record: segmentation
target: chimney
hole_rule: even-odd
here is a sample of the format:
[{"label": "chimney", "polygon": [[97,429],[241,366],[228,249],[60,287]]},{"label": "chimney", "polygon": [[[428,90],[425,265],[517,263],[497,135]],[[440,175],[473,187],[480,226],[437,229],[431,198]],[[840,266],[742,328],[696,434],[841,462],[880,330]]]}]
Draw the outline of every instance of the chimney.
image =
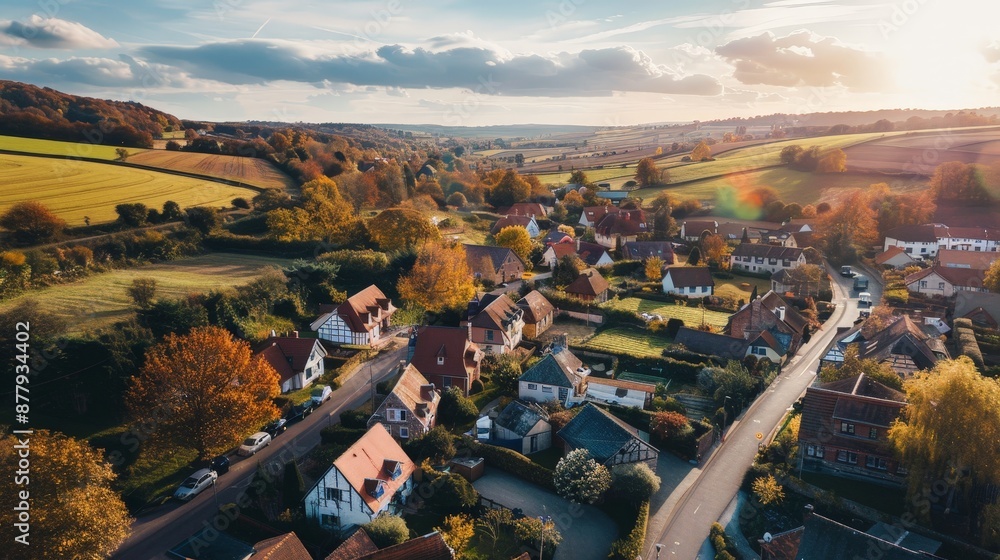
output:
[{"label": "chimney", "polygon": [[775,309],[775,311],[779,319],[780,320],[784,321],[785,317],[785,308],[784,306],[780,306]]},{"label": "chimney", "polygon": [[299,331],[295,330],[296,331],[292,331],[291,336],[293,338],[299,338]]}]

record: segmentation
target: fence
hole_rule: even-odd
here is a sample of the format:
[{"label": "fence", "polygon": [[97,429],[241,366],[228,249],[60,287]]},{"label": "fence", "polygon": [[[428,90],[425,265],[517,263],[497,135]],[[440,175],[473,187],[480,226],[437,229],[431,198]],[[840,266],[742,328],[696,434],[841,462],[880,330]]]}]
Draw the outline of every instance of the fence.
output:
[{"label": "fence", "polygon": [[566,310],[561,310],[560,313],[571,318],[587,321],[596,325],[599,325],[603,323],[603,316],[598,314],[591,314]]}]

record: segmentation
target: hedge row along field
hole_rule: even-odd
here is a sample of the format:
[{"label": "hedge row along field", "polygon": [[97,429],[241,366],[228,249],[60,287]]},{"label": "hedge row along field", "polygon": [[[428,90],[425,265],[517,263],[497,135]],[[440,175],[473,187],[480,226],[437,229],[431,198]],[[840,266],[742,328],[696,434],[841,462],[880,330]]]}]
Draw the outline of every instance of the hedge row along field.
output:
[{"label": "hedge row along field", "polygon": [[183,208],[194,206],[228,207],[235,197],[251,198],[258,193],[254,190],[230,186],[215,182],[137,169],[89,162],[25,156],[0,155],[0,183],[6,187],[0,192],[0,214],[18,202],[33,200],[43,203],[72,226],[82,226],[86,215],[93,224],[116,220],[115,205],[122,203],[142,203],[158,209],[166,200],[173,200]]}]

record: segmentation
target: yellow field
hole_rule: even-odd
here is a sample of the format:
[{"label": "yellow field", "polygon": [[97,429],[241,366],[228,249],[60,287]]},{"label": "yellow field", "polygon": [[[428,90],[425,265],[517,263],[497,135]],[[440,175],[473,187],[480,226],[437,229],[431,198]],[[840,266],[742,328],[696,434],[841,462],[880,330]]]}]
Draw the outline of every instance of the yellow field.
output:
[{"label": "yellow field", "polygon": [[[117,156],[115,146],[95,145],[95,144],[26,138],[7,136],[0,136],[0,150],[8,150],[50,155],[60,155],[72,157],[114,160]],[[146,151],[142,148],[126,148],[131,156]]]},{"label": "yellow field", "polygon": [[0,213],[19,201],[34,200],[41,202],[67,221],[72,226],[83,225],[85,216],[89,217],[92,223],[112,221],[117,217],[114,208],[117,204],[139,202],[158,209],[166,200],[173,200],[183,208],[193,206],[229,206],[232,199],[238,197],[252,198],[257,192],[213,182],[149,171],[96,163],[25,156],[0,155]]},{"label": "yellow field", "polygon": [[130,163],[228,179],[263,188],[290,188],[295,186],[292,179],[269,162],[258,158],[158,150],[149,150],[128,159]]}]

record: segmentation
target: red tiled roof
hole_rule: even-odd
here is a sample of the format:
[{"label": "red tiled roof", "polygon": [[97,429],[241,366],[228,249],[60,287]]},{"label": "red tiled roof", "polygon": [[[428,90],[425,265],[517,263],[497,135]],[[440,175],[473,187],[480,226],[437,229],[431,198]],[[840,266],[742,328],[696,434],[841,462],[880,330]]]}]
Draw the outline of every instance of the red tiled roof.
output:
[{"label": "red tiled roof", "polygon": [[906,254],[904,250],[898,246],[892,245],[885,251],[876,256],[874,260],[876,264],[882,265],[893,258],[901,254]]},{"label": "red tiled roof", "polygon": [[524,319],[527,324],[537,324],[542,318],[547,316],[554,311],[554,307],[538,290],[533,290],[518,300],[517,305],[524,310]]},{"label": "red tiled roof", "polygon": [[703,231],[708,230],[713,233],[717,233],[718,227],[716,221],[689,220],[687,221],[681,222],[685,229],[685,236],[692,237],[700,236]]},{"label": "red tiled roof", "polygon": [[946,281],[954,286],[982,288],[985,276],[985,271],[980,269],[946,267],[935,265],[930,268],[919,271],[905,277],[904,281],[907,286],[932,274],[936,274]]},{"label": "red tiled roof", "polygon": [[608,204],[609,205],[587,207],[583,208],[583,215],[586,216],[587,220],[595,224],[606,215],[610,213],[617,213],[620,209],[612,205]]},{"label": "red tiled roof", "polygon": [[635,235],[647,232],[646,219],[642,210],[637,209],[635,210],[620,210],[614,213],[609,213],[595,223],[595,232],[604,236],[608,236],[616,234],[623,235]]},{"label": "red tiled roof", "polygon": [[[433,390],[429,382],[412,363],[405,367],[402,374],[391,392],[404,404],[411,413],[418,417],[426,427],[428,417],[436,414],[440,394]],[[417,406],[422,403],[424,407]]]},{"label": "red tiled roof", "polygon": [[510,215],[533,216],[537,218],[542,218],[546,216],[545,207],[540,203],[520,202],[514,204],[500,213],[504,215]]},{"label": "red tiled roof", "polygon": [[316,330],[328,320],[332,314],[337,313],[353,332],[369,332],[382,321],[392,315],[396,309],[391,302],[375,285],[371,285],[348,299],[332,311],[324,311],[324,309],[329,310],[329,306],[320,306],[321,317],[312,323],[311,328]]},{"label": "red tiled roof", "polygon": [[315,350],[322,356],[326,356],[326,351],[316,338],[283,337],[270,337],[261,344],[257,353],[269,363],[279,373],[282,382],[286,381],[296,374],[303,371],[306,367],[311,353]]},{"label": "red tiled roof", "polygon": [[[425,326],[418,330],[417,337],[411,364],[425,376],[473,377],[476,364],[482,356],[479,346],[468,340],[468,329],[455,327]],[[444,357],[443,363],[438,365],[438,357]]]},{"label": "red tiled roof", "polygon": [[[382,504],[392,499],[396,492],[411,476],[415,469],[415,465],[381,424],[374,424],[363,436],[334,461],[334,466],[361,497],[372,511],[380,511]],[[385,490],[380,498],[375,498],[366,491],[366,483],[370,480],[381,481]],[[396,461],[400,464],[401,475],[393,480],[385,468],[385,461]]]},{"label": "red tiled roof", "polygon": [[1000,253],[994,252],[970,251],[960,250],[940,249],[937,254],[936,258],[936,262],[945,267],[982,269],[987,270],[994,260],[1000,257]]},{"label": "red tiled roof", "polygon": [[285,534],[258,542],[252,547],[257,551],[253,556],[254,559],[267,560],[312,560],[312,557],[293,531]]},{"label": "red tiled roof", "polygon": [[360,528],[336,548],[325,560],[355,560],[371,553],[377,552],[378,548],[364,530]]},{"label": "red tiled roof", "polygon": [[[938,239],[938,228],[932,224],[926,224],[922,225],[911,225],[899,226],[888,231],[885,236],[894,239],[904,242],[913,242],[936,243]],[[940,230],[943,234],[944,229]]]},{"label": "red tiled roof", "polygon": [[609,284],[597,270],[592,268],[589,268],[582,271],[578,277],[564,289],[567,293],[591,296],[596,296],[602,293],[608,289]]},{"label": "red tiled roof", "polygon": [[439,533],[435,532],[423,536],[414,538],[400,544],[382,549],[359,558],[357,560],[454,560],[454,554]]}]

